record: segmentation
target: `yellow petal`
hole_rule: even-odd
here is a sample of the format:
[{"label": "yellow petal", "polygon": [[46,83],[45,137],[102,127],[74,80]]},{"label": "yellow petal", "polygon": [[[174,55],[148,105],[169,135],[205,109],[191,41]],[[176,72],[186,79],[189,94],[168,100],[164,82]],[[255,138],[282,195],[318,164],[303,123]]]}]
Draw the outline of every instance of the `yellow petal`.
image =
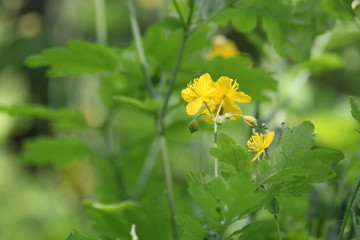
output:
[{"label": "yellow petal", "polygon": [[183,89],[181,92],[181,95],[183,99],[187,102],[191,102],[192,101],[196,98],[198,98],[197,94],[190,88],[185,88],[187,89]]},{"label": "yellow petal", "polygon": [[268,148],[272,142],[274,138],[275,134],[276,133],[272,131],[270,132],[269,132],[265,135],[264,140],[264,148]]},{"label": "yellow petal", "polygon": [[231,95],[231,100],[238,102],[245,103],[251,102],[251,97],[243,92],[236,92],[235,94]]},{"label": "yellow petal", "polygon": [[186,109],[187,114],[191,115],[195,115],[199,110],[201,106],[203,103],[202,99],[201,98],[197,98],[192,101],[187,104]]},{"label": "yellow petal", "polygon": [[255,161],[264,151],[264,149],[261,149],[261,150],[257,152],[255,156],[253,157],[251,161]]}]

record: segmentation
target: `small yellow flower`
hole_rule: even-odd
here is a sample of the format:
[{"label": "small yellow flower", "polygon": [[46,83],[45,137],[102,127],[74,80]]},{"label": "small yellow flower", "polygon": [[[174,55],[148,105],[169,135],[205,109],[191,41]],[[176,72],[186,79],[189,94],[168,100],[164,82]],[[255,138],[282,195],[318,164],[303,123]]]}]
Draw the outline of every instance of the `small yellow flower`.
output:
[{"label": "small yellow flower", "polygon": [[274,138],[275,133],[272,131],[270,132],[266,133],[268,134],[256,133],[255,135],[251,136],[247,143],[248,147],[250,148],[249,151],[258,151],[252,159],[252,161],[255,161],[265,150],[265,149],[269,147],[272,142]]},{"label": "small yellow flower", "polygon": [[186,109],[187,114],[192,115],[196,114],[204,103],[209,103],[209,104],[213,102],[213,97],[214,93],[218,90],[215,87],[214,83],[211,78],[211,76],[207,73],[206,73],[199,77],[200,78],[196,78],[191,82],[189,83],[186,89],[182,90],[181,95],[183,99],[187,102],[188,102]]},{"label": "small yellow flower", "polygon": [[208,55],[208,59],[212,59],[218,56],[225,58],[230,58],[239,55],[240,53],[234,41],[228,39],[223,35],[217,35],[213,37],[212,42],[212,46],[210,51]]}]

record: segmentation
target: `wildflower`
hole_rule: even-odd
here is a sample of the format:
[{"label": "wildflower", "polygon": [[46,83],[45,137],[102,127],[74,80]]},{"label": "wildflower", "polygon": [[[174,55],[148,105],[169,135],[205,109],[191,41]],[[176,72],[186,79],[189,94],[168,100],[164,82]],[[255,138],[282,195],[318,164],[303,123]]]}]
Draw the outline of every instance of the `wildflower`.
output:
[{"label": "wildflower", "polygon": [[213,101],[212,98],[215,92],[217,91],[213,82],[210,75],[207,73],[203,74],[203,75],[189,83],[186,89],[182,90],[181,95],[183,99],[187,102],[188,102],[186,109],[187,114],[192,115],[196,114],[204,103],[210,103]]},{"label": "wildflower", "polygon": [[230,120],[234,120],[238,118],[242,113],[241,107],[234,102],[247,103],[251,101],[251,97],[246,94],[243,92],[237,92],[239,85],[236,81],[228,77],[223,76],[219,78],[215,84],[217,90],[215,98],[217,98],[217,102],[220,102],[219,107],[223,108],[221,110],[222,114],[229,113],[229,112],[233,114],[238,114],[238,116],[233,116]]},{"label": "wildflower", "polygon": [[233,41],[228,39],[223,35],[216,35],[215,37],[214,35],[212,42],[212,46],[208,56],[209,59],[212,59],[218,56],[225,58],[230,58],[238,55],[241,54],[236,45]]},{"label": "wildflower", "polygon": [[250,148],[249,151],[258,151],[252,159],[252,161],[255,161],[265,150],[265,149],[269,147],[273,140],[275,134],[272,130],[271,132],[266,133],[268,134],[256,133],[255,135],[251,136],[247,143],[248,147]]}]

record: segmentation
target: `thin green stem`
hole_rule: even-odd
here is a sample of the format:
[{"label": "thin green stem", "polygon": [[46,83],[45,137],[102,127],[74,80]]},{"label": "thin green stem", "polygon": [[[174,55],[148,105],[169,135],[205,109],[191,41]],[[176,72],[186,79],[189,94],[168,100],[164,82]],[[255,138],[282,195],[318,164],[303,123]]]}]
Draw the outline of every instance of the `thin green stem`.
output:
[{"label": "thin green stem", "polygon": [[355,189],[351,197],[346,210],[344,219],[342,223],[340,231],[338,236],[338,240],[342,240],[343,238],[345,228],[348,220],[350,216],[351,211],[353,207],[356,197],[359,192],[360,188],[360,176],[359,174],[357,181]]},{"label": "thin green stem", "polygon": [[[217,147],[217,140],[218,130],[218,126],[217,122],[214,121],[214,146]],[[218,160],[216,157],[214,160],[214,175],[216,179],[218,176]],[[224,100],[222,99],[219,106],[218,110],[215,117],[218,117],[220,113],[222,106]]]},{"label": "thin green stem", "polygon": [[277,214],[274,214],[274,217],[276,221],[276,225],[277,229],[278,237],[279,240],[282,240],[282,236],[281,233],[279,220]]},{"label": "thin green stem", "polygon": [[178,14],[181,22],[182,22],[184,29],[185,29],[185,31],[187,26],[183,15],[178,4],[177,0],[172,0],[173,3],[176,11],[177,11]]},{"label": "thin green stem", "polygon": [[139,60],[144,76],[150,96],[153,98],[156,96],[152,81],[149,73],[148,66],[145,55],[144,51],[138,22],[136,16],[135,8],[132,0],[126,0],[129,9],[130,15],[129,17],[133,36],[134,38],[136,49]]},{"label": "thin green stem", "polygon": [[95,19],[96,21],[96,36],[97,42],[103,44],[107,44],[107,36],[106,17],[105,4],[105,0],[94,0]]},{"label": "thin green stem", "polygon": [[162,161],[164,170],[165,178],[165,182],[167,191],[168,201],[171,219],[171,223],[173,231],[173,236],[175,240],[179,240],[179,235],[177,226],[175,220],[176,210],[176,206],[173,187],[172,176],[170,166],[169,153],[168,155],[166,140],[164,136],[160,136],[159,140],[160,140],[161,151],[162,155]]}]

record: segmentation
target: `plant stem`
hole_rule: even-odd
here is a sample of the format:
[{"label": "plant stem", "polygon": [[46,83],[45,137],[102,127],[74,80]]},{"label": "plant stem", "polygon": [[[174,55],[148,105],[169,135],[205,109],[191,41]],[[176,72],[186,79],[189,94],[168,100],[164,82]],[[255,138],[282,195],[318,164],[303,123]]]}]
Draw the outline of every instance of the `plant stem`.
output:
[{"label": "plant stem", "polygon": [[107,36],[106,19],[105,4],[105,0],[94,0],[94,5],[96,24],[96,36],[97,42],[103,44],[107,44]]},{"label": "plant stem", "polygon": [[338,240],[342,240],[343,238],[344,232],[346,225],[347,222],[350,216],[350,214],[354,204],[354,202],[358,193],[359,193],[360,187],[360,176],[359,174],[357,181],[355,189],[351,197],[345,213],[345,216],[343,221],[341,227],[338,237]]},{"label": "plant stem", "polygon": [[282,240],[281,232],[280,227],[279,220],[277,214],[274,214],[274,217],[276,221],[276,225],[277,229],[278,237],[279,240]]},{"label": "plant stem", "polygon": [[135,8],[132,0],[126,0],[129,9],[130,15],[130,21],[132,32],[134,39],[137,53],[139,60],[145,79],[150,96],[153,98],[156,96],[152,81],[148,70],[148,66],[145,55],[142,43],[141,36],[139,28],[139,25],[136,16]]},{"label": "plant stem", "polygon": [[[214,120],[214,146],[217,147],[217,141],[218,129],[218,125]],[[215,156],[214,163],[214,175],[216,179],[218,176],[218,160]],[[218,110],[216,114],[216,117],[218,117],[220,113],[222,105],[224,100],[222,99],[219,106]]]},{"label": "plant stem", "polygon": [[171,219],[171,223],[173,231],[173,236],[175,240],[179,240],[179,235],[177,226],[175,220],[176,210],[176,206],[173,188],[172,175],[170,167],[170,163],[169,156],[167,149],[168,149],[167,146],[165,137],[163,135],[159,137],[161,149],[162,157],[162,161],[164,170],[166,187],[167,191],[167,196]]}]

